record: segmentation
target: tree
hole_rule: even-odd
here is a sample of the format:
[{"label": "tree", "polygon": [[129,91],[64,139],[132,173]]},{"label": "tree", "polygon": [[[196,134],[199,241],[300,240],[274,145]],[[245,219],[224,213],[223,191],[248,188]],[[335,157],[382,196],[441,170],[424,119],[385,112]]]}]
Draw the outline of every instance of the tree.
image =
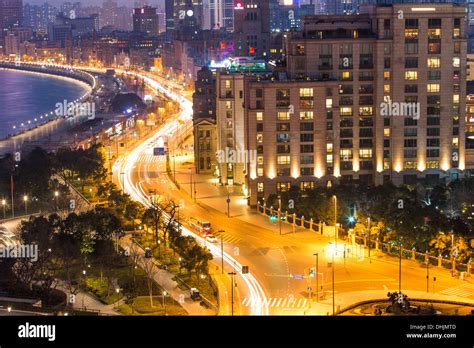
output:
[{"label": "tree", "polygon": [[142,219],[143,223],[148,226],[146,227],[151,227],[154,233],[155,239],[156,244],[158,244],[159,238],[159,233],[160,227],[162,223],[162,211],[157,206],[153,206],[147,209],[146,209],[142,217]]}]

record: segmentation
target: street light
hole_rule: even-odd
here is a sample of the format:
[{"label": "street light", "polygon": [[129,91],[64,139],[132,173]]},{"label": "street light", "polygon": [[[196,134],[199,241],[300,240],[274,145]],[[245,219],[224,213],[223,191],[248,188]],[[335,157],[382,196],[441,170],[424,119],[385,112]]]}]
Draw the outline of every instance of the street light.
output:
[{"label": "street light", "polygon": [[335,248],[332,257],[332,293],[333,297],[332,301],[333,317],[335,314],[335,254],[337,251],[337,222],[337,197],[338,196],[334,195],[334,209],[335,229],[334,238],[335,244]]},{"label": "street light", "polygon": [[24,200],[25,208],[25,215],[27,215],[27,206],[28,196],[26,195],[24,195],[23,200]]},{"label": "street light", "polygon": [[166,317],[166,307],[165,298],[167,294],[167,292],[165,291],[163,291],[163,301],[164,313]]},{"label": "street light", "polygon": [[231,297],[231,301],[232,305],[231,304],[232,312],[232,317],[234,314],[234,289],[235,283],[234,278],[236,274],[236,272],[230,272],[227,274],[231,275],[232,285]]},{"label": "street light", "polygon": [[118,288],[116,288],[117,298],[116,307],[118,310],[119,306],[119,295],[120,289]]},{"label": "street light", "polygon": [[[223,237],[221,236],[221,266],[221,272],[223,275],[224,271],[224,265],[223,248]],[[217,231],[220,233],[224,233],[226,231],[222,230]]]},{"label": "street light", "polygon": [[454,233],[455,232],[451,231],[451,257],[452,263],[451,272],[452,278],[454,275],[455,266],[454,249]]},{"label": "street light", "polygon": [[58,203],[58,199],[59,193],[60,192],[56,191],[54,193],[56,204],[56,210],[59,210]]},{"label": "street light", "polygon": [[5,220],[6,218],[6,209],[5,211],[6,207],[6,200],[4,199],[2,199],[3,212],[3,216]]},{"label": "street light", "polygon": [[314,257],[315,255],[315,269],[316,287],[316,302],[320,301],[319,300],[319,292],[318,285],[319,287],[318,280],[319,276],[318,271],[318,253],[313,254]]},{"label": "street light", "polygon": [[426,277],[426,282],[427,280],[426,288],[427,294],[429,291],[429,258],[428,251],[426,251],[426,272],[427,270]]}]

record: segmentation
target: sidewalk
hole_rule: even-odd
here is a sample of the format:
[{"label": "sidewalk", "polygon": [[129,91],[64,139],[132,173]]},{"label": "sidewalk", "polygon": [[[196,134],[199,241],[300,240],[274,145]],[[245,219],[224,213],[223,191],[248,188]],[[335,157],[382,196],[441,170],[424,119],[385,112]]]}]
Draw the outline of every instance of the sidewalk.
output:
[{"label": "sidewalk", "polygon": [[[336,311],[343,310],[358,303],[366,301],[375,301],[380,300],[384,301],[388,300],[387,292],[391,292],[398,291],[398,289],[390,289],[388,290],[369,290],[343,293],[335,295],[335,307]],[[407,295],[409,300],[417,299],[430,300],[435,300],[451,302],[459,302],[473,304],[474,306],[474,299],[470,299],[451,295],[445,295],[437,293],[427,293],[422,291],[402,290],[403,294]],[[302,313],[308,315],[332,315],[332,294],[326,293],[326,298],[317,303],[314,300],[311,308],[308,308]]]},{"label": "sidewalk", "polygon": [[[108,305],[104,304],[97,299],[90,295],[84,292],[80,291],[75,295],[75,301],[73,304],[73,308],[77,310],[82,310],[97,311],[101,314],[116,315],[120,315],[115,311],[116,303]],[[68,298],[67,300],[69,301],[69,296],[70,294],[64,281],[60,281],[56,280],[57,284],[57,289],[64,292]]]},{"label": "sidewalk", "polygon": [[[191,315],[215,315],[215,312],[200,305],[200,303],[193,301],[190,297],[189,291],[181,290],[176,282],[172,279],[175,275],[165,270],[159,269],[157,267],[157,271],[153,279],[177,302]],[[127,247],[131,250],[132,241],[130,235],[128,235],[120,240],[120,245],[123,247]],[[139,261],[138,259],[139,264],[143,264],[146,262],[152,262],[151,260],[144,257],[144,250],[138,247]]]},{"label": "sidewalk", "polygon": [[[229,193],[227,187],[219,184],[213,176],[209,174],[195,174],[193,161],[194,162],[192,150],[178,150],[176,158],[176,180],[180,187],[180,190],[191,197],[191,182],[193,185],[193,200],[199,205],[204,208],[211,208],[227,216],[229,208],[230,218],[237,219],[279,233],[279,225],[276,223],[272,223],[269,219],[248,206],[246,197],[241,191],[241,187],[237,186],[231,187]],[[315,233],[296,225],[294,232],[294,236],[301,232],[308,232],[301,238],[314,238]],[[282,223],[282,234],[293,233],[293,226],[286,223]],[[171,174],[170,179],[172,179],[174,166],[173,159],[171,157],[170,162]],[[229,207],[227,203],[228,193],[230,201]],[[194,198],[194,190],[197,194]],[[190,141],[188,140],[185,145]]]}]

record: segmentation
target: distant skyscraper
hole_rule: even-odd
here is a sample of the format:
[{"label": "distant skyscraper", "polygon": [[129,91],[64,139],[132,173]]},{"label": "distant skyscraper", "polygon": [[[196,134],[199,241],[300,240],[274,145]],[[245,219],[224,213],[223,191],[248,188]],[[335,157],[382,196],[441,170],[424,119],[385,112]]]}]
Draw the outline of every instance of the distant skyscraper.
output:
[{"label": "distant skyscraper", "polygon": [[136,32],[147,33],[145,34],[153,36],[159,34],[159,23],[158,16],[156,8],[148,6],[146,6],[139,8],[133,8],[133,31]]},{"label": "distant skyscraper", "polygon": [[237,0],[235,5],[234,16],[234,47],[236,56],[252,56],[260,58],[264,57],[268,57],[270,46],[270,9],[268,0]]},{"label": "distant skyscraper", "polygon": [[174,0],[165,0],[165,10],[166,26],[166,30],[167,32],[171,32],[174,28]]},{"label": "distant skyscraper", "polygon": [[15,25],[20,25],[22,20],[23,11],[23,7],[22,0],[0,0],[0,29],[5,29],[11,27]]}]

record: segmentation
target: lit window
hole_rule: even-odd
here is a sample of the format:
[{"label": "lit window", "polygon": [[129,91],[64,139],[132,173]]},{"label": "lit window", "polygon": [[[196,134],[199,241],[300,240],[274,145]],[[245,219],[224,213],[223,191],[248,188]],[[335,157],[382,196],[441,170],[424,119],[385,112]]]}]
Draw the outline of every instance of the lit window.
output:
[{"label": "lit window", "polygon": [[226,89],[230,89],[231,87],[231,81],[230,80],[226,80],[225,83],[225,87]]},{"label": "lit window", "polygon": [[390,71],[384,71],[383,77],[384,75],[384,80],[389,80],[391,76]]},{"label": "lit window", "polygon": [[385,137],[389,137],[390,135],[390,128],[384,128],[384,135]]},{"label": "lit window", "polygon": [[332,108],[333,102],[333,100],[331,99],[326,99],[326,108]]},{"label": "lit window", "polygon": [[459,147],[459,138],[457,137],[453,137],[452,140],[452,145],[455,147]]},{"label": "lit window", "polygon": [[260,192],[264,192],[264,183],[257,183],[257,191]]},{"label": "lit window", "polygon": [[331,154],[327,154],[326,157],[326,163],[328,164],[332,164],[333,162],[333,155]]},{"label": "lit window", "polygon": [[341,107],[340,110],[340,115],[343,116],[351,116],[353,115],[352,108],[353,107]]},{"label": "lit window", "polygon": [[429,57],[427,60],[427,64],[428,68],[440,68],[441,62],[439,57]]},{"label": "lit window", "polygon": [[390,93],[390,88],[391,86],[387,84],[385,84],[384,87],[384,93]]},{"label": "lit window", "polygon": [[362,106],[364,107],[359,107],[359,115],[362,116],[372,116],[373,112],[373,110],[372,106]]},{"label": "lit window", "polygon": [[417,39],[418,37],[418,29],[405,29],[405,38],[410,39]]},{"label": "lit window", "polygon": [[290,164],[290,156],[288,155],[279,155],[277,158],[277,164],[282,165],[286,165]]},{"label": "lit window", "polygon": [[416,80],[418,79],[418,75],[417,71],[405,71],[405,80]]},{"label": "lit window", "polygon": [[256,115],[256,120],[258,121],[262,121],[263,119],[263,112],[257,112]]},{"label": "lit window", "polygon": [[453,102],[454,104],[458,104],[460,99],[460,98],[459,94],[454,94],[453,97]]},{"label": "lit window", "polygon": [[258,169],[257,167],[257,175],[258,177],[262,177],[264,175],[263,172],[263,168],[259,167]]},{"label": "lit window", "polygon": [[404,164],[404,169],[416,169],[417,167],[417,165],[415,161],[405,161]]},{"label": "lit window", "polygon": [[453,57],[453,67],[459,68],[460,66],[460,58],[458,57]]},{"label": "lit window", "polygon": [[440,85],[438,84],[427,84],[427,92],[436,93],[440,92]]},{"label": "lit window", "polygon": [[262,133],[258,133],[256,136],[257,143],[263,143],[263,135]]},{"label": "lit window", "polygon": [[435,160],[430,160],[432,161],[427,161],[426,164],[426,168],[434,169],[439,168],[439,161]]},{"label": "lit window", "polygon": [[263,156],[257,156],[257,164],[259,165],[263,165]]},{"label": "lit window", "polygon": [[390,169],[390,161],[388,160],[384,160],[383,165],[383,169],[386,170]]},{"label": "lit window", "polygon": [[340,152],[340,157],[343,161],[347,161],[351,159],[352,159],[352,149],[341,149]]},{"label": "lit window", "polygon": [[226,109],[232,109],[232,102],[230,101],[226,101]]},{"label": "lit window", "polygon": [[342,77],[342,79],[350,79],[351,77],[351,73],[348,71],[343,71],[341,75]]},{"label": "lit window", "polygon": [[289,112],[278,112],[277,115],[277,119],[280,120],[288,120],[290,119],[290,115]]},{"label": "lit window", "polygon": [[359,149],[359,157],[362,158],[366,159],[368,158],[372,158],[372,149]]},{"label": "lit window", "polygon": [[300,97],[313,97],[313,89],[311,88],[300,88]]},{"label": "lit window", "polygon": [[326,145],[326,149],[327,153],[332,153],[333,149],[333,144],[331,143],[327,143]]},{"label": "lit window", "polygon": [[302,111],[304,112],[300,112],[300,119],[303,120],[313,120],[313,111]]}]

